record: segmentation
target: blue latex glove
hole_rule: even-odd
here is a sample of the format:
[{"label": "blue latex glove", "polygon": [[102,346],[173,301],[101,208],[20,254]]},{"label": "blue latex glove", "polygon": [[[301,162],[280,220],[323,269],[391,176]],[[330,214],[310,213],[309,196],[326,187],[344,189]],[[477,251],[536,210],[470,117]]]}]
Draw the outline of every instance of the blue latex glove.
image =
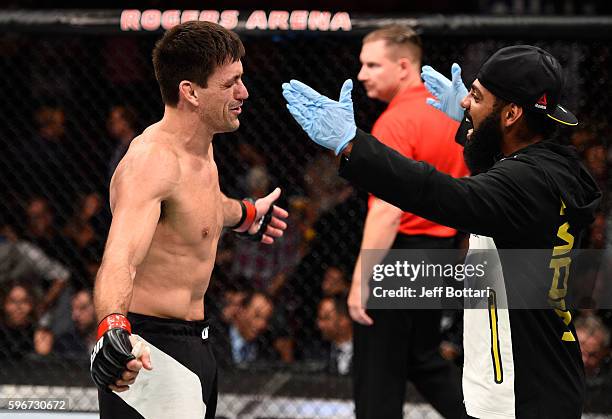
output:
[{"label": "blue latex glove", "polygon": [[421,76],[423,79],[426,87],[429,91],[436,99],[428,98],[427,103],[442,111],[451,118],[459,122],[463,121],[464,111],[460,104],[461,100],[468,94],[468,92],[461,78],[461,68],[457,63],[453,63],[451,69],[452,81],[448,79],[430,66],[423,66]]},{"label": "blue latex glove", "polygon": [[356,134],[356,128],[351,93],[353,84],[351,79],[347,79],[341,89],[338,101],[332,100],[316,91],[300,81],[292,80],[288,83],[282,83],[283,95],[288,103],[287,108],[291,114],[313,141],[322,146],[335,151],[336,155],[340,154]]}]

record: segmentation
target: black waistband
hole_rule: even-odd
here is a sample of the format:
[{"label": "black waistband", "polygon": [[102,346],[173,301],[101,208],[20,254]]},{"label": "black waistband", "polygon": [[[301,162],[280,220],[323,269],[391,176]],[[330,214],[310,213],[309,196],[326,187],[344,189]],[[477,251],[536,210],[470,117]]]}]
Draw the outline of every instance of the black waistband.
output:
[{"label": "black waistband", "polygon": [[151,333],[194,336],[203,337],[203,331],[209,327],[209,321],[205,320],[187,321],[187,320],[163,318],[128,312],[127,317],[131,324],[132,328],[132,332],[137,334],[144,333]]}]

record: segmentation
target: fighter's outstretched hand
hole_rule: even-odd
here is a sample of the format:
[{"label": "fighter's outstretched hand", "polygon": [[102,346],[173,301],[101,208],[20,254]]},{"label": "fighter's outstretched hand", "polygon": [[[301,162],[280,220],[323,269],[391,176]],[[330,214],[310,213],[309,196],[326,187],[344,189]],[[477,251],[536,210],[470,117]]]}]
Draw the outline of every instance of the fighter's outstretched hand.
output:
[{"label": "fighter's outstretched hand", "polygon": [[322,146],[335,151],[336,155],[340,154],[346,146],[356,135],[356,128],[351,93],[353,84],[351,79],[347,79],[341,88],[339,100],[335,101],[319,93],[307,85],[297,80],[292,80],[288,83],[282,83],[283,95],[288,103],[287,107],[291,114],[313,141]]},{"label": "fighter's outstretched hand", "polygon": [[462,99],[466,96],[468,92],[461,78],[461,68],[457,63],[453,63],[451,69],[452,80],[450,80],[430,66],[423,66],[421,76],[427,89],[436,99],[430,98],[426,99],[427,103],[440,110],[453,119],[460,122],[464,119],[464,110],[460,104]]},{"label": "fighter's outstretched hand", "polygon": [[281,189],[277,187],[274,191],[266,196],[255,201],[256,217],[253,223],[249,229],[248,233],[255,236],[261,235],[260,242],[267,244],[274,244],[274,239],[282,237],[287,226],[285,220],[288,216],[288,212],[273,204],[281,196]]}]

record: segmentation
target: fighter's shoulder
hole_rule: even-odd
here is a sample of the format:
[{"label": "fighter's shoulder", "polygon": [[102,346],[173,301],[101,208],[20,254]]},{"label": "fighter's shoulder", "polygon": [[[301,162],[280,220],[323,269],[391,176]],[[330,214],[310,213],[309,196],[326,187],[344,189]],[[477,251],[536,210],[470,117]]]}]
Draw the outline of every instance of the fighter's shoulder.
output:
[{"label": "fighter's shoulder", "polygon": [[133,140],[125,156],[118,166],[111,181],[111,190],[128,188],[134,192],[132,185],[137,184],[137,189],[143,191],[156,191],[155,194],[167,195],[180,181],[180,167],[178,155],[171,145],[163,142],[153,141],[141,134]]},{"label": "fighter's shoulder", "polygon": [[174,177],[179,175],[180,169],[178,154],[172,145],[164,141],[160,141],[149,132],[145,131],[132,141],[124,159],[125,163],[123,168],[128,170],[143,171],[149,175],[154,177],[158,174],[164,177]]}]

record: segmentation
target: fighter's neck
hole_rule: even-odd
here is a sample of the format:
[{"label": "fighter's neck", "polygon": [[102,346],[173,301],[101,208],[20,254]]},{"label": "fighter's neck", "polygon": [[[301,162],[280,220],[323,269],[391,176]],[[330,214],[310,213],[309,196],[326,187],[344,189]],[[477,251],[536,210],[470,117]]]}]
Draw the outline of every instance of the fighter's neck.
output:
[{"label": "fighter's neck", "polygon": [[182,109],[166,107],[163,118],[159,123],[159,128],[173,138],[176,145],[191,153],[198,154],[207,155],[213,138],[214,133],[209,126],[202,122],[197,113]]}]

